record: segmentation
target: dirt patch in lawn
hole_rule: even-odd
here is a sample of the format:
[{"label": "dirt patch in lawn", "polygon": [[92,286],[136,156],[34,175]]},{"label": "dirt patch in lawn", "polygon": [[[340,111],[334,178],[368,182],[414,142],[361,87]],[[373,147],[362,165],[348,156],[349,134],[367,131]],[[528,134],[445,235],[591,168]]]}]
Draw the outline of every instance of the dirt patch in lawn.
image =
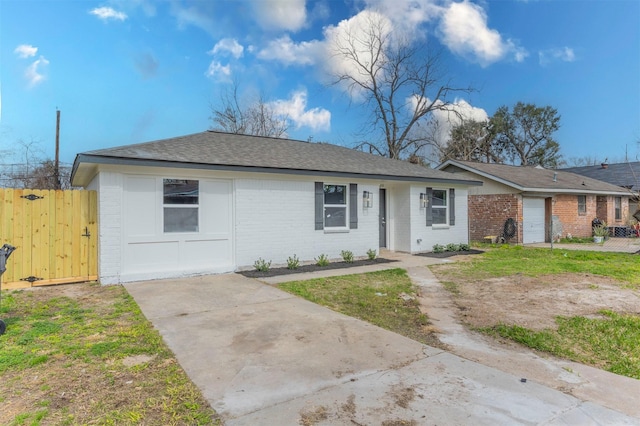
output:
[{"label": "dirt patch in lawn", "polygon": [[458,295],[454,298],[462,321],[474,327],[487,327],[502,323],[510,325],[516,324],[533,330],[556,329],[556,317],[588,316],[597,317],[600,310],[611,310],[620,313],[640,314],[640,291],[622,288],[619,281],[598,275],[566,273],[536,277],[531,277],[520,275],[459,283],[455,284]]}]

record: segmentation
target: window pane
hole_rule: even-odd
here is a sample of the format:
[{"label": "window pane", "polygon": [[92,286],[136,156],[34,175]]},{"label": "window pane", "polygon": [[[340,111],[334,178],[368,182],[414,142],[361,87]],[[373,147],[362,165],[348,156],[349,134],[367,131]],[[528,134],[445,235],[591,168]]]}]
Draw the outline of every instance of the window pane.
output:
[{"label": "window pane", "polygon": [[199,184],[199,180],[167,179],[163,179],[164,200],[164,204],[198,204]]},{"label": "window pane", "polygon": [[432,214],[433,224],[447,224],[447,209],[445,208],[435,208],[433,209],[432,210]]},{"label": "window pane", "polygon": [[614,203],[615,207],[615,218],[616,220],[620,220],[621,218],[621,197],[615,197]]},{"label": "window pane", "polygon": [[325,207],[324,215],[325,223],[325,227],[346,227],[346,207]]},{"label": "window pane", "polygon": [[446,206],[446,191],[444,190],[433,190],[432,197],[432,206]]},{"label": "window pane", "polygon": [[324,204],[341,204],[346,205],[346,186],[342,185],[324,185]]},{"label": "window pane", "polygon": [[581,214],[586,214],[586,196],[582,195],[584,196],[578,196],[578,213]]},{"label": "window pane", "polygon": [[165,207],[164,210],[164,232],[198,232],[198,208],[187,208]]}]

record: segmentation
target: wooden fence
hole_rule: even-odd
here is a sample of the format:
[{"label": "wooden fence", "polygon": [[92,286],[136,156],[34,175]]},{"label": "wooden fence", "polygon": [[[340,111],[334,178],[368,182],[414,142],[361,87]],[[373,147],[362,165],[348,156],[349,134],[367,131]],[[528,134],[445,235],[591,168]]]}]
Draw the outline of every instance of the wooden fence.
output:
[{"label": "wooden fence", "polygon": [[6,271],[1,277],[3,289],[20,288],[42,285],[61,284],[97,280],[97,195],[95,191],[79,190],[37,190],[0,188],[0,245],[7,243],[17,248],[7,260]]}]

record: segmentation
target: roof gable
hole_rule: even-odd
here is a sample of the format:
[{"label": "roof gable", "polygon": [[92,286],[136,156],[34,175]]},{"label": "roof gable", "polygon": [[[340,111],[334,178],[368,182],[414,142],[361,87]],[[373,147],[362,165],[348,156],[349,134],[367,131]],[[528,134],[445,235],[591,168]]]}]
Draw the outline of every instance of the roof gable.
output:
[{"label": "roof gable", "polygon": [[324,143],[314,143],[283,139],[233,134],[214,131],[207,131],[190,135],[144,143],[85,152],[78,155],[74,163],[72,179],[82,181],[76,178],[77,171],[84,164],[123,164],[146,165],[224,170],[237,170],[273,173],[355,175],[403,180],[428,180],[467,184],[481,184],[477,182],[458,179],[452,174],[403,161],[390,159],[335,145]]},{"label": "roof gable", "polygon": [[629,195],[629,192],[619,186],[573,173],[534,166],[515,166],[511,165],[454,160],[448,160],[436,168],[443,170],[451,166],[455,166],[487,179],[499,182],[522,192],[561,193],[584,193]]}]

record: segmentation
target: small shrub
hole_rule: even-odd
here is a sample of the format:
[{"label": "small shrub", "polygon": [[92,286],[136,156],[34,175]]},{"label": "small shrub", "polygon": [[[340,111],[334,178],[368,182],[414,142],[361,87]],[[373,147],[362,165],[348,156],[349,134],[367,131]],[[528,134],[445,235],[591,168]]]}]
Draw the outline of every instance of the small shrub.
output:
[{"label": "small shrub", "polygon": [[343,259],[346,263],[353,263],[354,260],[352,251],[344,250],[340,252]]},{"label": "small shrub", "polygon": [[459,251],[470,251],[470,246],[469,244],[461,243],[463,244],[459,244]]},{"label": "small shrub", "polygon": [[450,243],[446,245],[446,251],[451,252],[455,252],[459,251],[459,245],[454,243]]},{"label": "small shrub", "polygon": [[368,259],[371,260],[375,260],[377,256],[377,253],[375,249],[369,249],[367,252]]},{"label": "small shrub", "polygon": [[435,244],[433,247],[433,253],[441,253],[445,251],[445,246],[444,246],[440,244]]},{"label": "small shrub", "polygon": [[287,268],[291,270],[295,270],[299,268],[300,264],[300,262],[296,255],[295,254],[291,257],[288,257],[287,260]]},{"label": "small shrub", "polygon": [[330,263],[327,255],[326,254],[322,254],[315,258],[316,264],[318,266],[322,267],[326,266]]},{"label": "small shrub", "polygon": [[269,271],[271,265],[271,261],[268,261],[268,262],[261,258],[260,258],[254,262],[254,267],[256,270],[261,272],[265,272]]}]

